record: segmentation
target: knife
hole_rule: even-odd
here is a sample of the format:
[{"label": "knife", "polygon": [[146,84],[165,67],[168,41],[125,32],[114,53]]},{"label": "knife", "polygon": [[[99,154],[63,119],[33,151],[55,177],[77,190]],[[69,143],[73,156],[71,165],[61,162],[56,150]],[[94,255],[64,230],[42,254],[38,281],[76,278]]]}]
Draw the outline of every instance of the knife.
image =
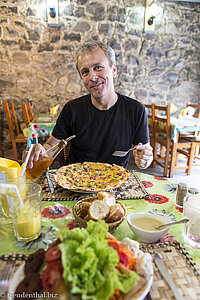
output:
[{"label": "knife", "polygon": [[48,171],[46,171],[46,176],[48,183],[50,191],[53,195],[54,192],[54,187],[49,175]]},{"label": "knife", "polygon": [[177,300],[185,300],[179,292],[174,282],[169,273],[167,268],[162,259],[159,255],[160,254],[155,254],[154,257],[155,262],[160,272],[169,285],[174,295]]}]

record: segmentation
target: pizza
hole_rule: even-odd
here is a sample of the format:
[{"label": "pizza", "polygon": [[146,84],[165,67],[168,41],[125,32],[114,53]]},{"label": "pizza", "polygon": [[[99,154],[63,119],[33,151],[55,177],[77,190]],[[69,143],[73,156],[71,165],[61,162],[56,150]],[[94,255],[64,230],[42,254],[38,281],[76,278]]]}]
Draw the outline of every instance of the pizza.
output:
[{"label": "pizza", "polygon": [[117,165],[113,165],[106,163],[85,162],[83,163],[77,163],[64,166],[58,169],[55,175],[55,179],[59,185],[65,188],[73,191],[77,191],[96,192],[109,190],[114,189],[122,185],[126,181],[128,177],[128,173],[126,169],[121,166]]}]

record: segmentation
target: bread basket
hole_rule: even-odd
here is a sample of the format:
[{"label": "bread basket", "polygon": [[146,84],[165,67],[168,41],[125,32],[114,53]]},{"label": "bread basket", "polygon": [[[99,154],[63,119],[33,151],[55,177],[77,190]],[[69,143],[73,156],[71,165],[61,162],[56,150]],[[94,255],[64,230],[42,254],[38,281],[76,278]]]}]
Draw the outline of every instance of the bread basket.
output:
[{"label": "bread basket", "polygon": [[[86,228],[87,226],[87,221],[81,218],[80,215],[81,210],[83,201],[84,202],[91,202],[98,199],[96,195],[95,197],[90,197],[83,199],[79,201],[74,205],[72,209],[74,216],[75,219],[79,227],[83,227]],[[109,227],[108,231],[111,233],[114,232],[123,221],[125,218],[127,213],[126,210],[125,206],[120,202],[116,200],[116,203],[120,205],[122,208],[124,212],[124,214],[122,218],[116,221],[111,223],[107,223]]]}]

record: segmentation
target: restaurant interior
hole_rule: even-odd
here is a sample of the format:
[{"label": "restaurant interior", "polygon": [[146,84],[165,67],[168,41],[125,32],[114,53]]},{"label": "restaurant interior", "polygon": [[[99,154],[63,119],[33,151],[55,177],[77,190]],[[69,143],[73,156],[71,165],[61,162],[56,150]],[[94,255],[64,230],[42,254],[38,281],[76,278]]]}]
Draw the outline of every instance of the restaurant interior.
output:
[{"label": "restaurant interior", "polygon": [[[126,237],[140,242],[140,250],[153,256],[151,278],[147,276],[145,285],[135,293],[119,292],[107,298],[96,296],[95,300],[108,299],[114,300],[145,299],[200,299],[200,233],[198,229],[193,242],[186,240],[186,232],[187,224],[172,226],[160,238],[153,242],[143,241],[127,219],[131,214],[146,212],[168,218],[170,222],[190,218],[184,205],[176,202],[180,187],[188,189],[184,199],[189,199],[188,193],[200,195],[200,67],[199,55],[200,35],[200,0],[127,0],[111,1],[76,0],[72,1],[56,0],[16,0],[8,1],[0,0],[0,181],[0,198],[2,202],[0,217],[0,298],[13,300],[19,274],[13,277],[21,266],[30,254],[41,248],[46,249],[56,238],[54,233],[63,228],[86,227],[89,220],[80,220],[80,208],[76,207],[78,202],[90,196],[96,199],[99,195],[71,191],[60,185],[54,175],[56,170],[63,166],[70,149],[70,141],[55,159],[47,172],[45,171],[33,181],[42,189],[41,216],[39,234],[31,239],[20,239],[15,226],[13,230],[15,208],[9,206],[7,213],[1,195],[7,195],[3,172],[11,166],[2,160],[7,159],[15,163],[15,168],[22,169],[22,152],[28,147],[39,142],[43,144],[48,138],[65,103],[88,93],[76,69],[76,55],[81,44],[90,39],[106,43],[114,49],[116,57],[117,75],[114,79],[115,92],[136,99],[144,105],[147,113],[150,143],[153,150],[153,162],[147,169],[137,168],[131,151],[127,170],[129,177],[124,186],[116,187],[112,195],[115,199],[114,204],[122,206],[123,214],[115,225],[109,224],[108,229],[119,242]],[[158,269],[155,257],[158,252],[179,289],[175,290],[162,276]],[[198,204],[196,227],[200,228],[200,208]],[[21,187],[11,197],[21,199]],[[51,208],[54,212],[51,218]],[[65,294],[64,299],[70,299]],[[20,178],[16,185],[20,185]],[[111,244],[117,242],[112,239]],[[6,282],[4,287],[1,282]]]}]

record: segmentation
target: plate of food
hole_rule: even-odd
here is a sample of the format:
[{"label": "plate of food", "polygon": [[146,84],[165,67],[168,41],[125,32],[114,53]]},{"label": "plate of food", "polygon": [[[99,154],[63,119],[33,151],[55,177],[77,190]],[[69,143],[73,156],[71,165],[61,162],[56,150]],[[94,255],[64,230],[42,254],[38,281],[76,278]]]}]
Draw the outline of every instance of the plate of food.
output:
[{"label": "plate of food", "polygon": [[115,299],[132,300],[130,299],[140,300],[144,299],[151,287],[153,280],[153,271],[152,258],[150,254],[142,252],[139,248],[139,243],[128,238],[123,239],[120,243],[113,235],[108,233],[108,226],[103,220],[97,222],[89,221],[87,228],[63,229],[57,233],[59,237],[45,252],[42,248],[30,255],[25,263],[21,265],[14,275],[10,284],[8,294],[8,299],[13,300],[13,295],[19,299],[19,294],[23,299],[28,294],[36,299],[49,298],[48,296],[69,300],[76,299],[114,300]]},{"label": "plate of food", "polygon": [[54,176],[57,183],[63,188],[68,189],[75,192],[82,192],[93,193],[101,191],[105,191],[114,189],[120,186],[125,183],[128,177],[128,173],[126,169],[122,167],[117,165],[113,165],[106,163],[85,162],[83,163],[78,163],[72,164],[59,168]]}]

